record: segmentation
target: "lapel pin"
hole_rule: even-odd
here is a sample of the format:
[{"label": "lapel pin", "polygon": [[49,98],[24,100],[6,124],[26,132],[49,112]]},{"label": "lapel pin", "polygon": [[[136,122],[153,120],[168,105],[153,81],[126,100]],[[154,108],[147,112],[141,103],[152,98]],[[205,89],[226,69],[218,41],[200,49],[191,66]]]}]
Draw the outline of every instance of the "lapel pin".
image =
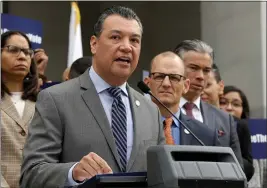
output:
[{"label": "lapel pin", "polygon": [[186,129],[184,129],[184,132],[187,134],[189,134],[189,131]]},{"label": "lapel pin", "polygon": [[140,103],[137,99],[135,102],[136,106],[140,106]]}]

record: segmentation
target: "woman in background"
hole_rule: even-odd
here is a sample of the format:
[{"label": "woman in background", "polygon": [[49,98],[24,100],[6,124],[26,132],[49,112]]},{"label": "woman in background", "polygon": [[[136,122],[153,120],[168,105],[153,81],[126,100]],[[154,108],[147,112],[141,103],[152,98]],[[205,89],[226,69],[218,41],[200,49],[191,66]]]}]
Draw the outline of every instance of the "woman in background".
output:
[{"label": "woman in background", "polygon": [[225,86],[224,89],[223,93],[223,97],[220,98],[220,108],[231,114],[236,117],[240,119],[249,119],[250,113],[248,100],[243,91],[242,91],[238,88],[234,86]]},{"label": "woman in background", "polygon": [[[1,187],[19,188],[20,169],[22,160],[22,152],[28,132],[28,126],[33,116],[35,108],[35,103],[38,90],[38,77],[36,65],[32,62],[33,52],[31,48],[31,44],[28,38],[24,33],[17,31],[9,31],[1,34],[1,114],[1,180]],[[7,185],[3,185],[4,181]]]},{"label": "woman in background", "polygon": [[253,161],[251,153],[252,152],[251,143],[251,135],[248,128],[248,120],[250,116],[250,112],[248,100],[243,91],[238,88],[234,86],[225,86],[224,88],[224,92],[223,97],[220,98],[220,108],[225,111],[233,115],[233,116],[237,122],[237,131],[240,143],[241,150],[243,158],[244,166],[244,170],[246,174],[248,180],[250,180],[254,173]]},{"label": "woman in background", "polygon": [[229,113],[232,114],[237,125],[237,132],[240,144],[241,152],[243,160],[244,166],[244,171],[246,175],[248,181],[253,177],[254,171],[252,156],[251,139],[251,135],[248,127],[248,123],[247,118],[249,118],[249,107],[247,99],[242,91],[238,100],[239,101],[232,99],[233,94],[229,92],[233,89],[233,86],[224,86],[223,80],[221,78],[219,70],[215,63],[213,65],[213,70],[210,75],[207,85],[202,94],[201,97],[202,100],[216,106]]}]

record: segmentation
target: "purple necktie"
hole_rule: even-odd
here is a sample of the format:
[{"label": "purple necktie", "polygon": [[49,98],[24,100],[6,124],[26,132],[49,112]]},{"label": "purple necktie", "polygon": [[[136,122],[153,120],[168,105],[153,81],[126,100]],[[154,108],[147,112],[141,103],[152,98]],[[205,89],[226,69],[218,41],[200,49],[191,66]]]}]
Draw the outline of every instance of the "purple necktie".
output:
[{"label": "purple necktie", "polygon": [[195,119],[194,114],[193,116],[193,111],[192,111],[195,105],[196,104],[188,102],[183,105],[185,106],[183,106],[186,112],[186,115],[191,117],[191,118]]}]

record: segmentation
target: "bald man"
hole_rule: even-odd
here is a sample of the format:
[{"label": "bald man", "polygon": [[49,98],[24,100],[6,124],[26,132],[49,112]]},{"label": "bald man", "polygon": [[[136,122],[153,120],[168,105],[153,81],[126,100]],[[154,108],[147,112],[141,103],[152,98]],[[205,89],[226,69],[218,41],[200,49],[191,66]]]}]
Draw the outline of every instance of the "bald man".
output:
[{"label": "bald man", "polygon": [[[187,116],[182,113],[179,107],[180,98],[188,91],[190,83],[189,79],[184,76],[185,68],[183,62],[179,57],[179,56],[172,52],[163,52],[152,59],[150,67],[150,72],[149,77],[145,78],[145,82],[150,88],[152,93],[165,105],[190,129],[195,133],[198,138],[200,138],[205,145],[213,146],[220,145],[217,138],[216,130],[210,128],[202,123]],[[164,131],[166,139],[166,144],[173,145],[200,145],[197,140],[193,138],[189,131],[185,129],[181,126],[179,121],[172,117],[172,115],[161,105],[152,97],[152,101],[159,107],[162,117],[162,119],[164,126]]]}]

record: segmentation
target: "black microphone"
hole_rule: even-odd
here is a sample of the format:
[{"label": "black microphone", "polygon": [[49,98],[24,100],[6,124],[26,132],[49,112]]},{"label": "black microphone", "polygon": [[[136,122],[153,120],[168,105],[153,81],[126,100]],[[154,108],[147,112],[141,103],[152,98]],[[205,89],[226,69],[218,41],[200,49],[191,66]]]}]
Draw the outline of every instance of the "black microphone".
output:
[{"label": "black microphone", "polygon": [[149,87],[142,81],[139,81],[137,85],[141,91],[147,94],[148,94],[158,101],[165,109],[167,109],[168,112],[172,114],[171,115],[186,129],[189,133],[191,133],[194,138],[203,146],[205,146],[205,145],[191,130],[181,121],[180,120],[180,119],[175,116],[176,115],[172,113],[170,109],[163,104],[157,97],[152,94]]}]

